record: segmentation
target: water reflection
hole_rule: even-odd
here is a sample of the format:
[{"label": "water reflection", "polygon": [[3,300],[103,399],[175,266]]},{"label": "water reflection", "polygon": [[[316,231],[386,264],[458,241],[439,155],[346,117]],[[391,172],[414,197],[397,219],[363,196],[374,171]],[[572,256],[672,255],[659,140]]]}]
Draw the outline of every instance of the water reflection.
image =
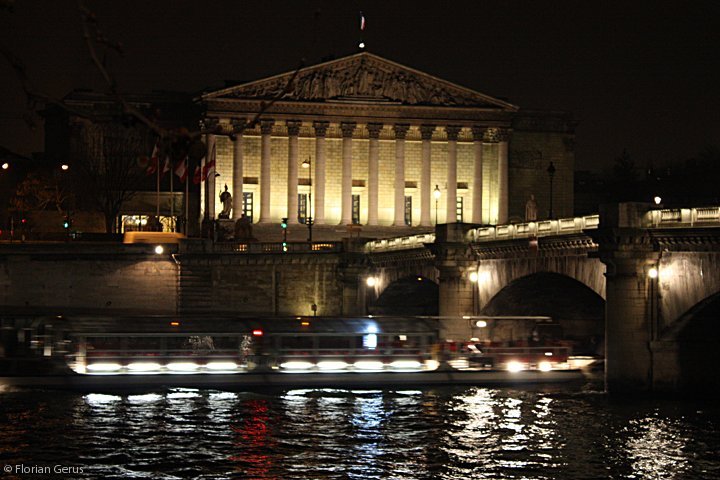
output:
[{"label": "water reflection", "polygon": [[636,478],[666,478],[667,473],[672,472],[673,476],[682,477],[689,467],[689,460],[685,450],[688,440],[676,421],[672,421],[652,416],[630,422],[629,429],[630,433],[626,444],[632,470]]},{"label": "water reflection", "polygon": [[392,391],[378,390],[306,389],[274,393],[243,393],[181,389],[135,395],[77,394],[50,392],[10,392],[0,395],[0,459],[6,464],[18,463],[84,465],[86,478],[313,479],[477,479],[676,478],[720,478],[720,409],[716,406],[695,407],[663,402],[616,404],[599,395],[474,388],[441,388],[437,389]]}]

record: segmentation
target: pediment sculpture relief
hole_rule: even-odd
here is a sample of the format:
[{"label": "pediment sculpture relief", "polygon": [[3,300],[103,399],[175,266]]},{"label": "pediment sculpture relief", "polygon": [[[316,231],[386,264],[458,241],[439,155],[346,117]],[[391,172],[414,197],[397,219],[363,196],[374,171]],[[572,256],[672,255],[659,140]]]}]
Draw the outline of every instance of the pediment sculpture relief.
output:
[{"label": "pediment sculpture relief", "polygon": [[[466,90],[409,70],[405,70],[391,63],[385,63],[372,58],[360,56],[348,61],[331,62],[299,72],[289,91],[282,97],[287,100],[310,101],[321,101],[337,99],[354,99],[372,101],[388,101],[411,105],[440,105],[485,106],[498,107],[480,96],[474,95]],[[292,74],[285,74],[271,79],[259,81],[237,87],[227,95],[237,98],[273,98],[282,92]]]}]

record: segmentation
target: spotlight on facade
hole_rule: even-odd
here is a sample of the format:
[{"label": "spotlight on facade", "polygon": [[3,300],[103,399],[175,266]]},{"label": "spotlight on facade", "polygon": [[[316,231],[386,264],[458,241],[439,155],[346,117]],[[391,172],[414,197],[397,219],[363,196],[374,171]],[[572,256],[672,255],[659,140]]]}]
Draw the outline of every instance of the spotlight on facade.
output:
[{"label": "spotlight on facade", "polygon": [[658,269],[654,267],[653,267],[648,270],[648,276],[652,279],[656,279],[658,276]]},{"label": "spotlight on facade", "polygon": [[377,280],[375,277],[371,276],[366,278],[366,285],[369,287],[373,287],[377,284]]},{"label": "spotlight on facade", "polygon": [[158,245],[154,248],[154,252],[159,255],[163,253],[164,252],[164,248],[162,245]]},{"label": "spotlight on facade", "polygon": [[470,282],[475,283],[477,283],[479,279],[478,273],[475,271],[474,271],[469,274],[469,278]]},{"label": "spotlight on facade", "polygon": [[660,205],[662,201],[662,198],[659,196],[655,196],[653,200],[654,200],[655,205]]}]

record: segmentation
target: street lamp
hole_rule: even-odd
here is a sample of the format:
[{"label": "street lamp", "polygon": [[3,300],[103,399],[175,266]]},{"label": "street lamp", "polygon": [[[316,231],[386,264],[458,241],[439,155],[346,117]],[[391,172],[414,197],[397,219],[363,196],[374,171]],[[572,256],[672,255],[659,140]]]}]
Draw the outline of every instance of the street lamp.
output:
[{"label": "street lamp", "polygon": [[435,223],[437,226],[438,222],[438,205],[439,199],[441,195],[441,192],[437,183],[433,192],[433,195],[435,199],[435,214],[436,212],[435,219]]},{"label": "street lamp", "polygon": [[552,161],[551,161],[547,169],[547,171],[549,178],[550,193],[549,208],[549,219],[553,219],[554,216],[553,211],[553,180],[556,170],[556,169]]},{"label": "street lamp", "polygon": [[312,244],[312,227],[313,223],[312,212],[312,173],[311,160],[309,156],[307,159],[302,162],[302,167],[309,170],[308,178],[309,182],[309,186],[308,203],[307,210],[308,214],[306,218],[306,223],[308,227],[308,242]]}]

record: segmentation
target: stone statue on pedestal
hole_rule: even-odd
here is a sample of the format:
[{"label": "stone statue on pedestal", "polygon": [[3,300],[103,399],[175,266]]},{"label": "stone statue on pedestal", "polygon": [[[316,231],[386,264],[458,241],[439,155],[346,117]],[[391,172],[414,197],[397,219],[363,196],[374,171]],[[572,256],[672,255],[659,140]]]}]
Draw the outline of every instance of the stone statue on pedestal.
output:
[{"label": "stone statue on pedestal", "polygon": [[537,215],[538,209],[534,194],[530,194],[530,199],[526,202],[525,211],[525,218],[526,222],[532,222],[537,220]]},{"label": "stone statue on pedestal", "polygon": [[218,216],[219,219],[229,219],[232,208],[232,194],[228,191],[228,187],[229,186],[225,185],[224,190],[220,195],[220,200],[223,206],[223,208],[221,212]]}]

